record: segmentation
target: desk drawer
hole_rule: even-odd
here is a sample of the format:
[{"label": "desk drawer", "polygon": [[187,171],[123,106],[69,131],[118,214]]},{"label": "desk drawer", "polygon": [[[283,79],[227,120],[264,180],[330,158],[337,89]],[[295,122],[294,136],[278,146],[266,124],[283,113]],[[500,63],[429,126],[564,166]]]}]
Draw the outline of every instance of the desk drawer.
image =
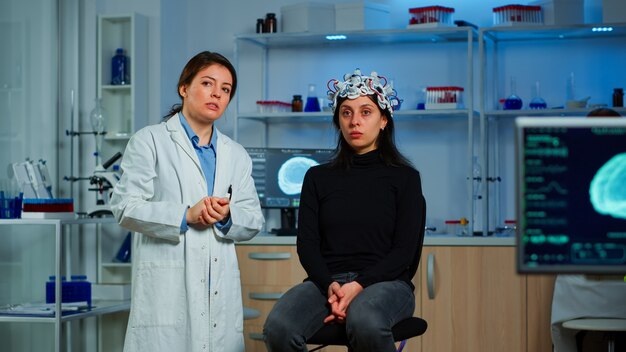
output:
[{"label": "desk drawer", "polygon": [[298,259],[295,246],[238,246],[236,247],[241,275],[241,283],[247,285],[285,285],[292,286],[303,281],[306,276],[306,274]]}]

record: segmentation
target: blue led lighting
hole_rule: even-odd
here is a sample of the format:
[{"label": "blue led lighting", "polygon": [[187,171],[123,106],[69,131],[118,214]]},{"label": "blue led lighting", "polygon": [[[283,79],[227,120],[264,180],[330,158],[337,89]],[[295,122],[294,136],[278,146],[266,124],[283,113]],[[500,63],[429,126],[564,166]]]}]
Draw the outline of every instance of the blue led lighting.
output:
[{"label": "blue led lighting", "polygon": [[592,30],[594,32],[609,32],[613,31],[613,27],[593,27]]},{"label": "blue led lighting", "polygon": [[327,35],[325,38],[328,40],[346,40],[347,38],[347,36],[345,35]]}]

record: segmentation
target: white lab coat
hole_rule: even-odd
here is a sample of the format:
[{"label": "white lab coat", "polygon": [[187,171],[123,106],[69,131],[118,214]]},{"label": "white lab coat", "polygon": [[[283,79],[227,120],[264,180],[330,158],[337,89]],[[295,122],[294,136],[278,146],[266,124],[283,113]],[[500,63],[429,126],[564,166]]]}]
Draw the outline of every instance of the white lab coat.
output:
[{"label": "white lab coat", "polygon": [[111,208],[121,226],[136,232],[133,242],[132,293],[131,309],[124,347],[124,352],[147,351],[153,352],[164,351],[243,351],[243,312],[239,270],[233,241],[245,241],[256,235],[265,223],[251,174],[252,162],[243,147],[218,131],[216,167],[214,196],[226,196],[230,185],[233,189],[230,210],[232,226],[226,235],[213,225],[202,232],[191,228],[184,234],[179,234],[185,208],[195,204],[207,194],[206,182],[198,157],[179,120],[178,114],[165,122],[143,128],[130,139],[121,164],[123,174],[111,197]]},{"label": "white lab coat", "polygon": [[555,352],[576,352],[576,334],[580,331],[562,327],[563,322],[573,319],[586,318],[615,318],[626,319],[626,283],[618,280],[592,280],[583,275],[558,275],[556,279],[552,304],[551,327],[551,334]]}]

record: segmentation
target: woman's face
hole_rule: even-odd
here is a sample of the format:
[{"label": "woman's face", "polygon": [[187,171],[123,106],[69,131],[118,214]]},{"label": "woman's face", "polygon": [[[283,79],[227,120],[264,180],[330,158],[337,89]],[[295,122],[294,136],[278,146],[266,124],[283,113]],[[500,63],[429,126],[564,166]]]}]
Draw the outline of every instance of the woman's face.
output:
[{"label": "woman's face", "polygon": [[380,132],[387,124],[387,118],[381,112],[378,106],[368,96],[361,96],[355,99],[347,99],[340,105],[338,118],[341,132],[343,137],[354,150],[358,154],[364,154],[377,148],[377,139]]},{"label": "woman's face", "polygon": [[230,101],[232,86],[232,76],[229,70],[224,66],[217,64],[213,64],[201,70],[193,79],[190,85],[179,87],[179,92],[183,99],[183,115],[190,120],[204,124],[211,124],[221,117]]}]

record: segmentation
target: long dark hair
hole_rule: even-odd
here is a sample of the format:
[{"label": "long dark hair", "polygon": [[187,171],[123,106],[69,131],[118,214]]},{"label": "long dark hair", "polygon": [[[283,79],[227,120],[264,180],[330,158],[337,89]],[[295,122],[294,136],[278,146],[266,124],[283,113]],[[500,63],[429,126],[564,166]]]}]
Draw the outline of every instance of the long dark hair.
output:
[{"label": "long dark hair", "polygon": [[[377,106],[379,110],[387,119],[387,123],[384,129],[380,131],[376,142],[382,161],[389,166],[406,166],[413,167],[411,163],[405,156],[400,153],[395,144],[394,122],[390,112],[386,109],[381,109],[377,102],[377,98],[373,95],[366,95]],[[333,116],[333,124],[338,132],[338,140],[333,160],[331,162],[331,166],[345,169],[350,167],[355,151],[344,138],[341,132],[339,121],[340,106],[348,97],[338,97],[335,110]]]},{"label": "long dark hair", "polygon": [[[190,85],[197,74],[204,69],[209,66],[217,64],[222,66],[229,70],[233,80],[230,95],[230,101],[235,95],[237,84],[237,77],[235,69],[229,60],[219,53],[207,51],[204,51],[199,53],[189,60],[181,73],[177,86],[177,92],[182,102],[183,98],[180,94],[180,87]],[[179,103],[173,105],[168,113],[162,118],[165,120],[182,111],[183,103]]]}]

